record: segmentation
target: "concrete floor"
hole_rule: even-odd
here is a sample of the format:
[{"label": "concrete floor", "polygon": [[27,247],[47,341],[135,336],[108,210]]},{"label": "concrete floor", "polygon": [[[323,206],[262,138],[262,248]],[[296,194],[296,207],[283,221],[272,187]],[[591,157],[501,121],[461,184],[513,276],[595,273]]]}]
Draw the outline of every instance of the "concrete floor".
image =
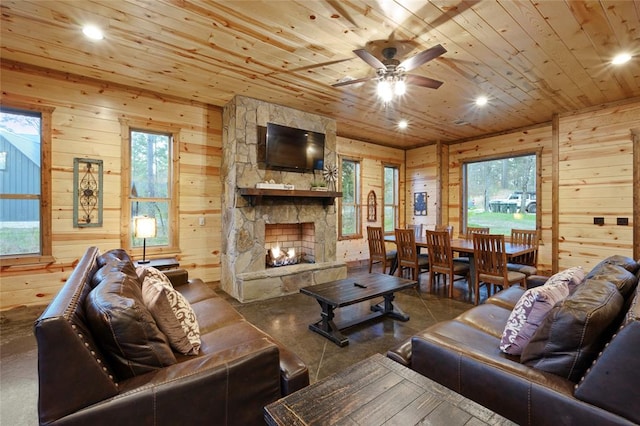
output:
[{"label": "concrete floor", "polygon": [[[420,279],[421,292],[414,289],[397,293],[396,302],[412,318],[407,322],[401,322],[390,319],[376,319],[343,331],[350,341],[349,345],[342,348],[308,329],[308,325],[320,319],[320,308],[315,299],[298,293],[264,301],[242,304],[219,292],[230,301],[245,318],[290,348],[302,358],[308,366],[312,383],[336,372],[375,353],[385,354],[386,350],[432,324],[455,317],[472,306],[465,281],[457,281],[454,286],[454,298],[449,300],[445,293],[446,287],[442,286],[434,290],[427,290],[428,274],[421,274]],[[33,322],[44,311],[44,307],[19,308],[0,313],[0,425],[38,425],[37,408],[38,389],[37,378],[37,356],[36,345],[32,330]],[[345,320],[369,312],[369,303],[352,306],[337,310],[336,320]],[[353,269],[349,271],[350,277],[365,273],[367,269]],[[481,293],[481,298],[487,296]]]}]

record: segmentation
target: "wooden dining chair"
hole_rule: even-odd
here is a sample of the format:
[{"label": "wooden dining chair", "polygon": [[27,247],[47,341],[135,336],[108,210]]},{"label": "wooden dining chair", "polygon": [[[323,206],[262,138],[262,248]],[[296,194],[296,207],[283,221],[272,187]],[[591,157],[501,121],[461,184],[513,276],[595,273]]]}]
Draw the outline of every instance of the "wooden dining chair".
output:
[{"label": "wooden dining chair", "polygon": [[451,239],[452,238],[453,238],[454,227],[451,225],[436,225],[435,227],[435,231],[447,231],[449,234]]},{"label": "wooden dining chair", "polygon": [[429,266],[428,257],[419,255],[415,241],[415,234],[413,229],[395,229],[396,242],[397,248],[397,260],[398,264],[397,275],[402,278],[404,270],[410,269],[412,279],[417,281],[420,273],[428,270]]},{"label": "wooden dining chair", "polygon": [[417,238],[421,237],[423,234],[423,224],[409,224],[408,226],[407,224],[407,229],[413,229],[414,233],[414,236]]},{"label": "wooden dining chair", "polygon": [[469,240],[473,240],[473,234],[489,234],[490,232],[490,228],[488,227],[467,227],[466,230],[465,238]]},{"label": "wooden dining chair", "polygon": [[487,294],[490,295],[490,288],[496,286],[506,288],[514,284],[518,283],[524,288],[526,288],[526,275],[522,273],[508,270],[507,265],[507,257],[505,249],[505,236],[496,234],[481,234],[477,233],[473,235],[475,272],[475,304],[479,304],[479,288],[482,282],[487,286]]},{"label": "wooden dining chair", "polygon": [[382,272],[386,274],[387,264],[390,267],[395,260],[397,255],[396,249],[387,251],[386,248],[382,227],[375,227],[367,226],[367,230],[369,251],[369,273],[372,273],[372,267],[374,263],[382,263]]},{"label": "wooden dining chair", "polygon": [[537,230],[532,230],[512,229],[511,234],[511,243],[533,247],[534,251],[510,258],[508,265],[508,269],[512,271],[521,272],[528,276],[537,274],[537,262],[539,241],[538,232]]},{"label": "wooden dining chair", "polygon": [[456,275],[466,279],[469,287],[469,294],[472,294],[470,275],[470,268],[468,263],[459,262],[454,259],[451,247],[451,236],[447,230],[439,231],[433,231],[427,230],[426,234],[429,256],[430,287],[434,289],[439,277],[443,277],[446,285],[446,281],[448,276],[449,287],[448,292],[450,298],[453,298],[453,287]]}]

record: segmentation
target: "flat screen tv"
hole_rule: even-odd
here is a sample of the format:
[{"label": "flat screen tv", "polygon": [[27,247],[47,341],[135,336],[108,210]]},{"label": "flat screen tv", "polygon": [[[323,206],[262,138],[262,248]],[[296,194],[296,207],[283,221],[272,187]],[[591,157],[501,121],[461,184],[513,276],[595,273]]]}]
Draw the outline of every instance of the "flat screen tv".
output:
[{"label": "flat screen tv", "polygon": [[325,134],[311,131],[288,127],[272,123],[268,123],[266,129],[266,139],[265,162],[267,169],[301,172],[311,172],[323,169],[324,152]]}]

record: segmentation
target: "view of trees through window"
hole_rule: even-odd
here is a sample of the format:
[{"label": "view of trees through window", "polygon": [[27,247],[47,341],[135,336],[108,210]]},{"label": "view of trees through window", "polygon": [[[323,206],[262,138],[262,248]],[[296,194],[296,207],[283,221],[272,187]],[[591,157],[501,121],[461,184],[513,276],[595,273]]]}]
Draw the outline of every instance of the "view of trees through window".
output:
[{"label": "view of trees through window", "polygon": [[[144,215],[155,218],[157,231],[156,238],[146,238],[146,246],[165,246],[170,244],[170,207],[171,185],[171,142],[172,138],[171,134],[155,133],[145,131],[131,130],[131,211],[132,223],[131,227],[133,231],[133,218]],[[135,238],[132,231],[132,247],[142,247],[143,243],[142,239]]]},{"label": "view of trees through window", "polygon": [[361,211],[360,207],[361,203],[360,198],[360,162],[347,159],[343,159],[341,163],[342,165],[342,196],[341,203],[342,207],[341,216],[341,228],[340,235],[344,237],[361,235]]},{"label": "view of trees through window", "polygon": [[466,163],[464,166],[466,203],[466,227],[490,227],[492,233],[510,235],[512,228],[519,229],[536,229],[536,221],[537,207],[536,194],[537,158],[534,154],[492,160]]},{"label": "view of trees through window", "polygon": [[0,255],[10,255],[41,254],[41,224],[40,219],[41,181],[41,118],[39,113],[11,110],[2,108],[0,112]]},{"label": "view of trees through window", "polygon": [[383,225],[385,233],[393,233],[397,225],[397,217],[399,200],[398,199],[399,187],[398,168],[394,166],[384,166],[384,176],[383,201],[384,205],[383,210]]}]

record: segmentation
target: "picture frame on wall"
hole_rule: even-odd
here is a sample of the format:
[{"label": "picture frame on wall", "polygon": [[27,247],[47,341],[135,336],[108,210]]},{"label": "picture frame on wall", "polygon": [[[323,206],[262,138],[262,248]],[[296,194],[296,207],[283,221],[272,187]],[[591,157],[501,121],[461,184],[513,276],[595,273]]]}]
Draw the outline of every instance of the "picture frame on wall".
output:
[{"label": "picture frame on wall", "polygon": [[427,192],[414,192],[414,216],[427,216]]},{"label": "picture frame on wall", "polygon": [[103,222],[103,160],[80,158],[74,158],[74,170],[73,175],[74,179],[73,196],[74,205],[73,210],[73,227],[101,227]]}]

